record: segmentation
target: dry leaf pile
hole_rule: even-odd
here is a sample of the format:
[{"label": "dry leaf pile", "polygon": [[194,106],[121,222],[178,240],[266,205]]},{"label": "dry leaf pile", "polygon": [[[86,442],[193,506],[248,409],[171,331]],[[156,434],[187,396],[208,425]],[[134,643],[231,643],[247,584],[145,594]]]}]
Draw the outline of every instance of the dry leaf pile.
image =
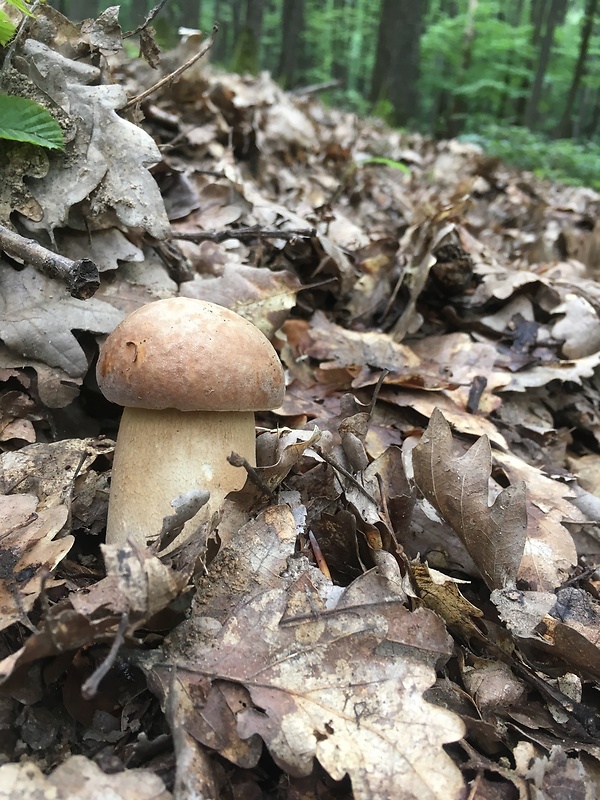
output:
[{"label": "dry leaf pile", "polygon": [[[600,294],[598,276],[600,195],[588,189],[551,185],[503,166],[468,143],[429,141],[325,106],[309,95],[287,95],[265,74],[253,79],[217,72],[203,60],[143,103],[143,130],[130,120],[124,104],[160,78],[149,66],[111,56],[122,43],[112,10],[79,30],[47,8],[14,59],[13,73],[64,120],[69,155],[30,157],[14,143],[1,145],[9,177],[0,190],[2,223],[71,259],[92,258],[101,272],[100,288],[90,300],[72,297],[64,283],[9,255],[0,266],[1,493],[0,797],[207,797],[491,799],[594,798],[600,789],[600,411]],[[219,302],[251,320],[274,342],[287,372],[284,406],[259,420],[257,468],[198,540],[161,559],[154,552],[102,546],[118,410],[100,396],[92,375],[99,340],[130,310],[151,300],[179,294]],[[200,46],[193,36],[165,61],[180,63]]]}]

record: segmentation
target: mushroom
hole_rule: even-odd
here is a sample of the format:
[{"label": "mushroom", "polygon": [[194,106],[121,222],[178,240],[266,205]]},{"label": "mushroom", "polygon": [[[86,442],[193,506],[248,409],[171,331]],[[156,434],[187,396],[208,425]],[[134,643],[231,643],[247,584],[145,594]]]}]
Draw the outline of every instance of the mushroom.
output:
[{"label": "mushroom", "polygon": [[241,489],[246,479],[245,471],[228,464],[227,457],[234,451],[256,465],[254,411],[280,407],[284,394],[284,376],[280,361],[270,342],[254,325],[228,309],[209,302],[180,297],[156,301],[135,310],[118,325],[101,347],[97,368],[98,385],[107,399],[124,407],[114,457],[108,515],[107,543],[120,545],[130,540],[146,547],[158,538],[164,518],[173,513],[172,501],[191,491],[207,490],[211,497],[196,517],[188,521],[176,541],[177,545],[191,536],[199,522],[210,518],[229,492]]}]

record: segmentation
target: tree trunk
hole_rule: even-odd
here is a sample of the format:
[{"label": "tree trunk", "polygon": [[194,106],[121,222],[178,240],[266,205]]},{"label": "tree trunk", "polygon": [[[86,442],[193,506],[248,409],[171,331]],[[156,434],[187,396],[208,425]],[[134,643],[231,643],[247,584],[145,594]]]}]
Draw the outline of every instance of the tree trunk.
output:
[{"label": "tree trunk", "polygon": [[234,72],[258,74],[260,59],[259,53],[262,29],[263,10],[264,6],[261,0],[244,0],[243,27],[236,42],[235,52],[232,62],[231,67]]},{"label": "tree trunk", "polygon": [[349,72],[350,66],[348,54],[351,43],[352,32],[354,27],[348,18],[353,15],[354,0],[334,0],[333,7],[332,57],[331,68],[331,77],[339,82],[341,87],[347,87],[349,82]]},{"label": "tree trunk", "polygon": [[229,0],[229,4],[231,8],[231,15],[232,32],[233,34],[232,39],[233,43],[238,41],[243,28],[242,13],[242,0]]},{"label": "tree trunk", "polygon": [[556,138],[570,138],[573,134],[573,110],[581,82],[585,72],[586,62],[590,40],[598,5],[598,0],[587,0],[581,30],[579,52],[566,102],[560,122],[555,133]]},{"label": "tree trunk", "polygon": [[[435,92],[431,106],[431,113],[428,126],[433,135],[439,138],[446,138],[448,135],[447,124],[450,113],[450,107],[452,103],[452,98],[450,92],[445,88],[441,88]],[[438,14],[450,18],[455,18],[459,12],[457,0],[441,0]],[[446,59],[443,55],[438,53],[435,58],[435,65],[436,71],[440,74],[445,74],[448,68]]]},{"label": "tree trunk", "polygon": [[[530,23],[532,27],[532,32],[530,46],[535,53],[538,50],[542,36],[542,31],[547,11],[549,7],[549,0],[531,0],[530,7]],[[526,62],[525,66],[530,72],[530,77],[524,78],[521,82],[520,98],[515,105],[515,117],[518,124],[524,124],[524,120],[527,106],[527,100],[531,93],[534,64],[533,60],[530,56]]]},{"label": "tree trunk", "polygon": [[535,128],[538,116],[538,108],[542,93],[544,79],[551,55],[554,38],[555,29],[564,19],[567,6],[567,0],[546,0],[548,7],[540,48],[535,76],[525,111],[524,124],[531,129]]},{"label": "tree trunk", "polygon": [[200,11],[200,4],[199,0],[178,0],[177,9],[177,13],[174,20],[177,26],[197,29],[199,27]]},{"label": "tree trunk", "polygon": [[[504,78],[504,84],[505,88],[498,104],[497,113],[497,119],[511,123],[517,122],[518,114],[515,109],[509,109],[514,102],[513,88],[514,90],[513,75],[514,65],[522,63],[522,59],[517,44],[508,50]],[[524,4],[523,0],[518,0],[511,9],[511,13],[506,13],[506,21],[514,28],[519,28],[523,23],[523,10]],[[520,81],[521,89],[524,83]],[[524,105],[521,112],[524,113]],[[518,105],[521,100],[517,100]]]},{"label": "tree trunk", "polygon": [[396,125],[403,126],[418,117],[418,89],[420,41],[427,4],[424,0],[417,2],[413,0],[383,0],[378,35],[377,55],[373,72],[370,98],[375,107],[388,101],[392,107],[392,120]]},{"label": "tree trunk", "polygon": [[581,133],[587,137],[591,137],[596,134],[600,126],[600,90],[596,89],[594,93],[594,99],[592,105],[593,109],[589,120]]},{"label": "tree trunk", "polygon": [[99,4],[98,0],[81,0],[75,7],[71,4],[70,4],[72,19],[78,21],[85,19],[93,19],[97,17],[99,10]]},{"label": "tree trunk", "polygon": [[224,61],[229,48],[229,43],[231,28],[229,21],[224,15],[224,7],[225,3],[221,0],[215,0],[214,11],[215,22],[219,23],[219,29],[211,55],[211,59],[218,63]]},{"label": "tree trunk", "polygon": [[277,76],[286,88],[292,88],[298,82],[300,71],[301,53],[301,33],[304,28],[304,0],[284,0],[282,16],[281,43],[281,52]]},{"label": "tree trunk", "polygon": [[[471,65],[473,44],[475,36],[475,25],[474,20],[478,4],[478,0],[469,0],[468,4],[468,8],[463,35],[463,45],[460,71],[456,83],[461,86]],[[464,119],[467,113],[467,104],[464,96],[452,96],[447,112],[446,125],[447,136],[456,137],[460,132],[464,125]]]}]

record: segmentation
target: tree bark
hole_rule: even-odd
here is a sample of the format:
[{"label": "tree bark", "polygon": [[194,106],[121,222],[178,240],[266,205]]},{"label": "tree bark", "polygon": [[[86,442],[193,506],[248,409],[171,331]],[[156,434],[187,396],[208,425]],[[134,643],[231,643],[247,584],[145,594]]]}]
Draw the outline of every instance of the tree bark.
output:
[{"label": "tree bark", "polygon": [[302,53],[301,46],[301,33],[304,28],[304,0],[284,0],[282,16],[281,43],[281,52],[277,76],[286,88],[291,88],[297,84],[299,78]]},{"label": "tree bark", "polygon": [[235,52],[231,67],[234,71],[242,73],[248,72],[252,74],[258,74],[260,59],[260,48],[264,3],[260,0],[244,0],[243,15],[243,26],[236,42]]},{"label": "tree bark", "polygon": [[[428,123],[429,130],[438,138],[444,138],[448,136],[447,126],[452,100],[450,92],[445,88],[441,88],[436,90],[432,100],[430,117]],[[439,15],[451,18],[455,18],[459,12],[457,0],[441,0],[438,12]],[[435,57],[435,67],[438,74],[445,74],[448,68],[447,61],[444,55],[438,53]]]},{"label": "tree bark", "polygon": [[387,100],[393,107],[392,120],[395,124],[402,126],[417,118],[419,109],[417,85],[419,74],[420,41],[427,4],[424,0],[417,2],[413,0],[383,0],[378,33],[377,54],[372,79],[370,98],[374,106]]},{"label": "tree bark", "polygon": [[541,98],[545,74],[550,60],[554,39],[555,29],[564,19],[567,7],[567,0],[544,0],[547,10],[545,25],[543,31],[535,76],[525,111],[524,124],[531,129],[535,128],[538,117],[538,108]]},{"label": "tree bark", "polygon": [[229,52],[229,44],[231,29],[228,20],[223,17],[223,5],[222,0],[215,0],[214,11],[215,22],[219,23],[219,30],[213,47],[211,60],[218,62],[222,62],[225,58],[227,52]]},{"label": "tree bark", "polygon": [[[466,74],[470,68],[472,57],[473,44],[475,37],[475,15],[478,4],[478,0],[468,0],[468,7],[463,36],[463,43],[462,56],[460,70],[456,83],[460,86],[463,82]],[[467,105],[464,96],[455,96],[451,98],[447,109],[446,128],[447,136],[454,137],[459,134],[464,124],[464,119],[467,113]]]},{"label": "tree bark", "polygon": [[[519,52],[518,44],[516,44],[507,52],[506,69],[504,79],[505,89],[498,104],[497,113],[497,118],[510,124],[516,122],[519,116],[516,109],[509,111],[509,107],[512,105],[514,96],[513,91],[515,87],[513,73],[514,65],[523,62]],[[524,4],[523,0],[518,0],[506,15],[506,21],[514,28],[519,28],[523,23],[523,10]],[[519,80],[518,84],[522,87],[524,82]],[[520,112],[524,113],[524,105]],[[517,105],[521,100],[517,100]]]},{"label": "tree bark", "polygon": [[565,106],[555,134],[556,138],[570,138],[573,134],[573,111],[576,99],[585,70],[590,41],[598,6],[598,0],[587,0],[581,30],[579,52]]},{"label": "tree bark", "polygon": [[196,29],[199,27],[200,11],[200,4],[199,0],[179,0],[177,7],[177,13],[174,20],[178,27],[184,27]]},{"label": "tree bark", "polygon": [[347,87],[349,80],[349,71],[350,65],[348,55],[351,44],[352,26],[349,22],[348,18],[353,9],[354,0],[334,0],[333,7],[333,15],[332,50],[331,77],[339,82],[341,87]]}]

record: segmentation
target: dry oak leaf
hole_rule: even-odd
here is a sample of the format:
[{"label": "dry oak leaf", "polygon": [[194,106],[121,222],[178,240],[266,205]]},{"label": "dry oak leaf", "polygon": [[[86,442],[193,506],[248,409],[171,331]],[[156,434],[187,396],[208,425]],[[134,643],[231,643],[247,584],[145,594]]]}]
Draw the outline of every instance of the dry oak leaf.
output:
[{"label": "dry oak leaf", "polygon": [[473,436],[487,436],[493,444],[508,450],[508,443],[492,421],[484,417],[470,413],[461,405],[457,404],[451,395],[455,393],[445,391],[437,392],[414,390],[403,388],[398,393],[384,385],[378,397],[386,402],[402,408],[411,408],[429,419],[436,407],[440,409],[447,420],[455,431]]},{"label": "dry oak leaf", "polygon": [[[191,685],[199,672],[214,682],[196,695],[199,716],[215,704],[210,698],[231,683],[246,687],[246,703],[228,704],[223,723],[230,728],[229,716],[234,709],[239,739],[252,741],[257,734],[264,740],[274,760],[292,776],[310,775],[315,757],[336,781],[349,774],[355,799],[402,800],[452,800],[460,796],[464,785],[459,771],[442,747],[464,736],[463,724],[453,713],[425,702],[422,694],[436,682],[432,663],[449,656],[449,638],[439,617],[425,609],[410,613],[397,598],[369,604],[355,603],[349,590],[335,610],[286,618],[288,598],[283,590],[270,590],[241,603],[223,627],[211,647],[194,652]],[[216,733],[211,725],[210,734],[213,746]],[[177,678],[186,680],[180,666]],[[158,676],[165,684],[170,678]]]},{"label": "dry oak leaf", "polygon": [[536,591],[552,591],[569,577],[571,568],[577,561],[577,551],[571,534],[562,522],[585,523],[586,517],[568,500],[575,497],[575,493],[566,485],[547,476],[538,468],[530,465],[510,453],[498,453],[494,460],[504,471],[511,482],[525,481],[527,486],[526,502],[528,523],[524,552],[518,572],[518,581],[526,581],[529,589]]},{"label": "dry oak leaf", "polygon": [[166,789],[160,777],[148,770],[140,769],[132,769],[113,774],[105,774],[96,763],[79,754],[68,758],[49,775],[44,775],[38,766],[32,762],[10,763],[0,766],[0,800],[95,800],[165,800],[169,800],[173,796]]},{"label": "dry oak leaf", "polygon": [[270,339],[287,318],[289,310],[296,305],[296,294],[302,287],[298,278],[289,271],[272,271],[268,269],[242,265],[226,264],[221,276],[201,279],[198,275],[193,281],[182,284],[180,293],[182,296],[191,297],[216,303],[231,309],[254,324]]},{"label": "dry oak leaf", "polygon": [[45,508],[59,506],[72,494],[75,478],[87,474],[93,463],[99,456],[110,454],[114,448],[114,442],[109,439],[86,438],[88,439],[65,439],[57,442],[32,444],[15,451],[8,451],[0,455],[0,491],[4,493],[34,494],[38,497],[40,507]]},{"label": "dry oak leaf", "polygon": [[23,370],[27,367],[31,367],[36,373],[37,377],[36,386],[38,395],[42,404],[49,408],[62,408],[70,404],[77,396],[83,379],[70,377],[65,371],[51,367],[39,361],[18,356],[4,344],[0,343],[0,370],[15,370],[14,375],[27,389],[31,384],[27,375]]},{"label": "dry oak leaf", "polygon": [[23,45],[31,79],[72,118],[77,118],[76,134],[69,146],[69,156],[52,160],[48,173],[31,188],[32,195],[44,211],[41,220],[28,222],[28,228],[50,231],[67,225],[73,207],[89,198],[89,209],[84,210],[86,229],[101,229],[113,224],[115,214],[121,224],[129,228],[144,228],[153,238],[164,239],[171,230],[158,186],[149,169],[161,161],[161,154],[152,138],[140,127],[119,116],[117,112],[127,103],[127,96],[123,87],[116,84],[96,84],[101,78],[101,70],[85,63],[68,59],[41,42],[29,38]]},{"label": "dry oak leaf", "polygon": [[467,640],[472,637],[481,640],[485,638],[483,633],[476,623],[477,619],[483,617],[483,612],[467,600],[461,593],[459,588],[459,584],[468,584],[469,582],[448,576],[431,567],[427,563],[423,564],[416,560],[411,563],[411,572],[420,597],[426,607],[438,613],[445,621],[449,629],[455,634]]},{"label": "dry oak leaf", "polygon": [[44,276],[29,266],[19,272],[0,260],[0,336],[6,345],[16,353],[41,361],[53,367],[59,367],[73,377],[83,376],[88,368],[88,359],[72,331],[77,330],[108,334],[120,322],[124,315],[111,305],[93,298],[85,301],[71,297],[61,282]]},{"label": "dry oak leaf", "polygon": [[[43,581],[69,551],[75,539],[69,535],[57,540],[53,537],[63,528],[69,514],[65,505],[36,512],[37,498],[30,495],[3,496],[0,500],[0,631],[15,622],[24,619],[42,590]],[[53,582],[47,579],[44,587],[49,588]]]},{"label": "dry oak leaf", "polygon": [[412,452],[415,483],[425,497],[451,526],[462,541],[490,589],[503,588],[515,583],[525,544],[527,524],[525,483],[520,482],[500,491],[491,506],[488,502],[490,477],[492,465],[490,444],[486,435],[482,437],[460,458],[454,453],[450,426],[439,409],[435,409],[425,433]]},{"label": "dry oak leaf", "polygon": [[193,567],[192,563],[182,572],[176,572],[145,550],[137,550],[128,545],[121,547],[104,545],[102,549],[108,575],[89,588],[71,592],[68,597],[47,608],[35,631],[20,649],[0,661],[0,685],[19,667],[68,650],[75,650],[88,644],[112,641],[126,614],[129,622],[124,635],[133,637],[142,624],[165,607],[184,590]]},{"label": "dry oak leaf", "polygon": [[573,382],[581,385],[584,378],[589,378],[593,376],[596,369],[600,363],[600,351],[591,355],[571,360],[558,360],[532,367],[512,374],[508,383],[498,391],[505,392],[523,392],[530,388],[545,386],[553,380],[558,380],[562,382]]}]

